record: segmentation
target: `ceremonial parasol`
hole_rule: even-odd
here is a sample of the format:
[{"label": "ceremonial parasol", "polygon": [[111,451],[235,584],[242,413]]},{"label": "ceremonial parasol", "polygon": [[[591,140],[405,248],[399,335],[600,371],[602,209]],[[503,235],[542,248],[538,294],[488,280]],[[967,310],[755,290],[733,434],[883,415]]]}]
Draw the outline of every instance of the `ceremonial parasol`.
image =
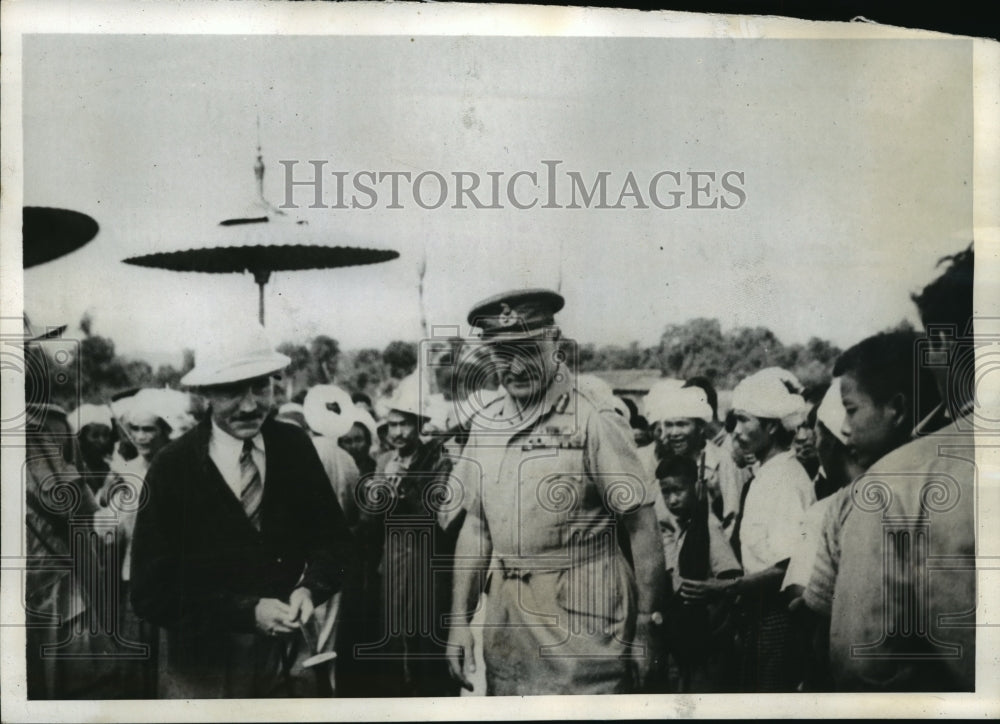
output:
[{"label": "ceremonial parasol", "polygon": [[210,234],[216,243],[200,248],[154,253],[128,258],[123,261],[133,265],[179,271],[215,273],[251,273],[259,289],[259,321],[264,325],[264,289],[272,272],[343,267],[379,263],[397,258],[400,254],[394,250],[328,245],[318,240],[318,233],[312,231],[306,221],[292,219],[283,211],[270,204],[263,196],[264,166],[259,147],[255,169],[258,197],[240,217],[222,220]]},{"label": "ceremonial parasol", "polygon": [[23,239],[23,268],[27,269],[56,259],[81,247],[93,239],[100,230],[96,220],[85,214],[67,209],[44,207],[24,206],[23,211],[22,235]]}]

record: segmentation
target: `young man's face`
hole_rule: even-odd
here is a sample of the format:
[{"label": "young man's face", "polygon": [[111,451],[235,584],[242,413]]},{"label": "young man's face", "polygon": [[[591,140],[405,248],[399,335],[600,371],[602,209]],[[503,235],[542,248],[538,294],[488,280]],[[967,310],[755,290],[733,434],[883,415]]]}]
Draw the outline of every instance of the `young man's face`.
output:
[{"label": "young man's face", "polygon": [[699,452],[704,442],[701,427],[696,420],[689,418],[671,418],[661,421],[659,429],[661,442],[666,446],[673,455],[680,456],[689,456]]},{"label": "young man's face", "polygon": [[112,431],[109,426],[99,423],[92,423],[85,426],[80,432],[79,441],[83,455],[90,462],[98,461],[111,455],[113,451],[113,440]]},{"label": "young man's face", "polygon": [[138,453],[147,460],[152,459],[170,440],[157,416],[153,415],[137,416],[130,417],[127,424],[128,432]]},{"label": "young man's face", "polygon": [[733,434],[738,445],[746,453],[750,453],[760,459],[761,453],[766,451],[771,443],[770,433],[760,418],[738,409],[734,414],[735,426]]},{"label": "young man's face", "polygon": [[670,476],[660,480],[661,489],[667,507],[674,516],[680,520],[686,520],[690,518],[694,508],[695,498],[693,482],[680,477]]},{"label": "young man's face", "polygon": [[339,445],[356,460],[365,455],[370,447],[370,443],[366,429],[359,423],[354,423],[350,431],[339,439]]},{"label": "young man's face", "polygon": [[813,427],[807,424],[803,424],[798,427],[793,441],[793,448],[796,458],[805,465],[813,462],[817,460],[816,437]]},{"label": "young man's face", "polygon": [[212,421],[223,431],[240,440],[250,439],[257,435],[273,405],[273,396],[270,375],[202,389],[202,393],[211,406]]},{"label": "young man's face", "polygon": [[904,430],[898,408],[891,404],[879,404],[862,388],[857,379],[852,373],[848,372],[841,376],[841,393],[846,415],[842,431],[847,440],[847,447],[852,457],[866,469],[880,458],[906,441],[909,432]]},{"label": "young man's face", "polygon": [[412,449],[418,440],[419,430],[418,418],[414,415],[408,414],[393,410],[387,415],[387,440],[391,447],[400,451],[406,451]]}]

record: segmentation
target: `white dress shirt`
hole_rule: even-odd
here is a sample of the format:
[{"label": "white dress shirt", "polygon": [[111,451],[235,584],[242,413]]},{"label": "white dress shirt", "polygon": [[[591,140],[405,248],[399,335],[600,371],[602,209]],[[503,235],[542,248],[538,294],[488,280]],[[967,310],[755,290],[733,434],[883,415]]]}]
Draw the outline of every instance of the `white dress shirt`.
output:
[{"label": "white dress shirt", "polygon": [[[234,437],[217,426],[213,419],[212,424],[212,432],[209,443],[209,456],[219,471],[223,478],[238,500],[241,498],[242,477],[240,467],[240,457],[243,451],[244,441]],[[262,485],[266,482],[265,478],[266,460],[263,436],[258,432],[253,440],[253,450],[251,454],[260,474]]]},{"label": "white dress shirt", "polygon": [[777,454],[762,465],[750,487],[745,501],[741,531],[742,562],[746,573],[751,574],[764,570],[793,555],[801,539],[801,524],[806,511],[816,500],[812,481],[791,450]]}]

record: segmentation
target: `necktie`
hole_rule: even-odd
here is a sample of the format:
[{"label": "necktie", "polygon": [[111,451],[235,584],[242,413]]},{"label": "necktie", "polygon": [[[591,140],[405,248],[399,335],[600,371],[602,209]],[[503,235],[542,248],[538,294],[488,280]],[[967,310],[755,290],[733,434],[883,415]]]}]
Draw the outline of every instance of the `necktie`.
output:
[{"label": "necktie", "polygon": [[263,494],[263,484],[260,472],[252,456],[253,445],[252,440],[245,440],[240,457],[241,491],[240,499],[246,515],[257,530],[261,528],[261,506]]}]

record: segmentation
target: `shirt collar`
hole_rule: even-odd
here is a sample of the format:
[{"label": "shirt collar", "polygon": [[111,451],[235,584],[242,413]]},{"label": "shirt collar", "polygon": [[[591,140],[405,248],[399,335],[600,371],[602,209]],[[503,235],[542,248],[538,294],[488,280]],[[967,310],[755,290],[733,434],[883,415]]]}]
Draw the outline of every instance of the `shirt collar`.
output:
[{"label": "shirt collar", "polygon": [[[211,424],[212,428],[212,439],[224,455],[238,458],[242,453],[245,441],[235,437],[220,428],[213,419]],[[255,452],[264,453],[263,434],[259,432],[251,439]]]},{"label": "shirt collar", "polygon": [[[912,433],[913,439],[931,434],[950,425],[955,424],[957,420],[953,417],[951,407],[942,401],[915,426]],[[975,406],[975,400],[969,399],[958,410],[957,419],[964,419],[972,416]]]},{"label": "shirt collar", "polygon": [[414,462],[422,446],[422,442],[418,440],[412,451],[407,455],[402,455],[399,450],[393,450],[393,460],[403,469],[409,469]]}]

